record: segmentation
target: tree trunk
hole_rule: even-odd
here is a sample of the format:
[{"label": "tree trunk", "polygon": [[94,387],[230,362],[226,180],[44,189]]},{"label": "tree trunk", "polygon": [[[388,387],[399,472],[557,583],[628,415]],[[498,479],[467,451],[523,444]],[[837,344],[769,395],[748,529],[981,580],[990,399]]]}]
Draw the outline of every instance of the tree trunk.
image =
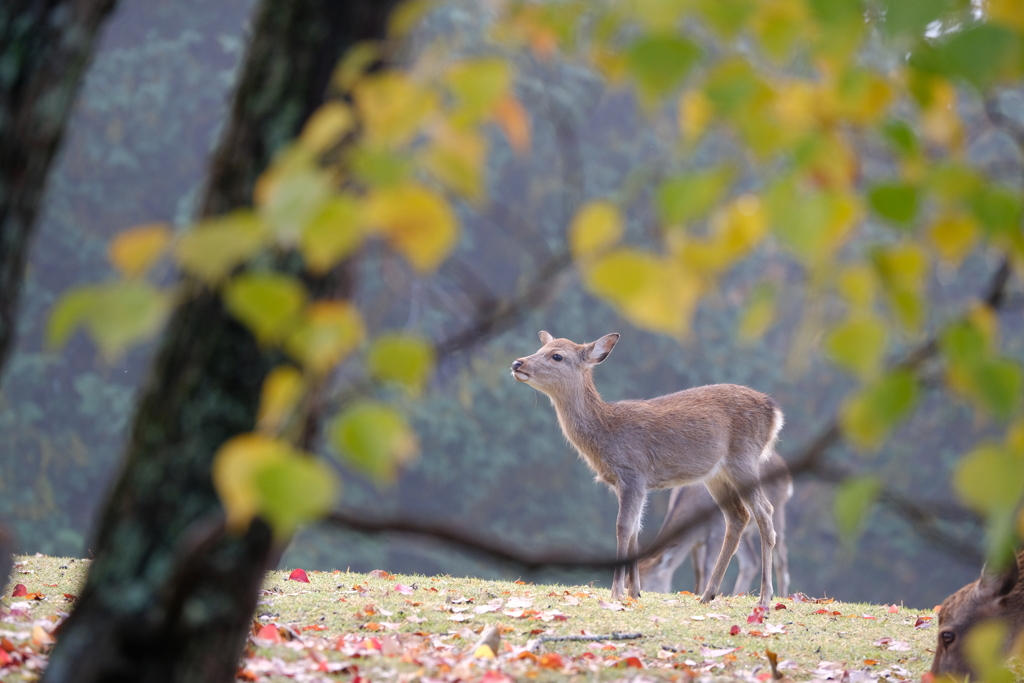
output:
[{"label": "tree trunk", "polygon": [[[226,313],[218,297],[195,282],[187,282],[188,295],[172,317],[136,415],[124,465],[103,511],[93,549],[95,557],[77,606],[63,626],[44,678],[47,682],[139,681],[192,683],[233,680],[272,548],[269,528],[258,520],[242,537],[223,534],[223,511],[210,479],[213,454],[226,439],[254,428],[260,386],[279,355],[259,347],[250,333]],[[255,19],[252,39],[224,138],[213,163],[202,213],[213,216],[250,203],[254,181],[279,148],[293,138],[314,108],[320,103],[337,58],[356,41],[383,37],[386,17],[395,0],[263,0]],[[319,290],[338,285],[321,281],[311,285]],[[282,259],[281,268],[295,267],[294,259]]]},{"label": "tree trunk", "polygon": [[[115,4],[115,0],[5,0],[0,6],[0,133],[0,375],[10,355],[16,331],[17,311],[26,260],[50,165],[62,138],[82,76],[92,56],[99,29]],[[11,532],[0,524],[0,587],[6,584],[11,569],[15,540]]]}]

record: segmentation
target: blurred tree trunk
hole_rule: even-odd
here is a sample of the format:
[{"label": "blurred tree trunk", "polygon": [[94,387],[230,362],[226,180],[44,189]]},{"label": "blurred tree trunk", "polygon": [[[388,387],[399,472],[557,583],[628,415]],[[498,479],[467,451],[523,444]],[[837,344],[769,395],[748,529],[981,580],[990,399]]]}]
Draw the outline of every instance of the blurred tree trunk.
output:
[{"label": "blurred tree trunk", "polygon": [[[92,56],[99,30],[115,4],[115,0],[4,0],[0,5],[0,169],[0,375],[11,352],[16,331],[17,311],[26,260],[50,165],[60,144],[81,79]],[[0,588],[5,585],[11,568],[16,539],[0,524]]]},{"label": "blurred tree trunk", "polygon": [[[215,451],[226,439],[254,428],[261,384],[279,356],[258,346],[253,336],[226,313],[218,297],[195,282],[188,282],[188,293],[170,321],[138,408],[123,466],[103,511],[92,550],[96,555],[75,610],[62,627],[44,679],[50,682],[138,681],[195,683],[233,680],[256,604],[257,593],[273,553],[269,528],[257,520],[243,537],[223,534],[223,511],[212,484],[210,470]],[[331,73],[343,51],[356,41],[383,37],[386,17],[395,0],[263,0],[255,16],[253,34],[225,134],[212,165],[202,213],[213,216],[250,203],[254,181],[276,152],[295,135],[323,97]],[[343,277],[309,284],[314,291],[346,293]],[[282,258],[281,268],[298,265]]]}]

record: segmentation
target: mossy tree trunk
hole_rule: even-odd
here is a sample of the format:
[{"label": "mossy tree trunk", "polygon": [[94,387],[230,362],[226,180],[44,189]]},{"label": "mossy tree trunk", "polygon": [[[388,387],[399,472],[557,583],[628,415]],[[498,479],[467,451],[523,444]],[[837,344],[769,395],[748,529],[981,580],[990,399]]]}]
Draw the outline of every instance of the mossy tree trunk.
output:
[{"label": "mossy tree trunk", "polygon": [[[188,282],[188,293],[170,321],[135,418],[124,464],[103,511],[92,551],[96,554],[75,609],[63,626],[44,678],[48,683],[126,681],[195,683],[233,680],[257,599],[258,590],[273,551],[269,529],[258,521],[242,537],[223,534],[223,512],[211,481],[211,464],[216,450],[227,438],[253,429],[261,385],[278,356],[258,346],[251,334],[226,313],[218,297],[195,282]],[[394,0],[262,0],[255,19],[252,38],[224,137],[212,165],[202,213],[213,216],[250,203],[253,183],[277,150],[292,138],[322,99],[332,70],[345,49],[358,40],[383,37],[386,16]],[[314,289],[344,288],[344,281],[310,283]]]},{"label": "mossy tree trunk", "polygon": [[[80,82],[93,53],[99,31],[115,4],[115,0],[4,0],[0,5],[0,374],[11,352],[16,331],[17,312],[26,261],[33,231],[40,208],[50,165],[59,147]],[[11,533],[0,525],[0,585],[5,583],[10,572],[15,541]]]}]

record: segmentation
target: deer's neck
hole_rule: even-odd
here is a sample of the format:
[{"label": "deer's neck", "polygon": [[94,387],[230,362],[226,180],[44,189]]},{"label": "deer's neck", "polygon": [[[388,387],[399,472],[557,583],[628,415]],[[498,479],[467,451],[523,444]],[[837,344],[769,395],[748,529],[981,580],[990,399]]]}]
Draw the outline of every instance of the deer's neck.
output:
[{"label": "deer's neck", "polygon": [[601,475],[604,469],[602,455],[599,445],[607,441],[605,437],[609,428],[609,405],[602,400],[589,374],[586,374],[581,383],[551,397],[561,429],[568,439],[596,472]]}]

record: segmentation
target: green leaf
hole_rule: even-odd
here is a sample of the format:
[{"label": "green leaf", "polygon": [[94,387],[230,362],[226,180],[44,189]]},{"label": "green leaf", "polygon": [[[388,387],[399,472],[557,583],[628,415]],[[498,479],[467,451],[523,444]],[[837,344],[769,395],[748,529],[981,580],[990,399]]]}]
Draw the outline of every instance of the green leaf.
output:
[{"label": "green leaf", "polygon": [[845,544],[852,546],[863,531],[870,510],[877,498],[882,485],[875,476],[862,476],[847,479],[837,486],[833,503],[833,512],[836,524],[840,537]]},{"label": "green leaf", "polygon": [[1006,623],[1000,619],[980,620],[965,635],[964,652],[974,671],[978,673],[977,680],[989,683],[1014,683],[1018,677],[1004,666],[1006,657],[1005,650],[1009,637]]},{"label": "green leaf", "polygon": [[250,329],[260,343],[275,343],[281,341],[292,329],[298,319],[306,300],[306,290],[297,279],[281,274],[273,273],[244,273],[230,280],[224,287],[223,296],[227,309]]},{"label": "green leaf", "polygon": [[844,433],[853,444],[864,450],[877,449],[884,441],[895,426],[912,412],[918,401],[919,389],[916,377],[911,372],[900,370],[886,376],[846,400],[841,410],[840,421]]},{"label": "green leaf", "polygon": [[758,75],[746,60],[738,59],[731,59],[716,66],[708,76],[705,89],[706,95],[716,110],[726,116],[737,116],[758,108],[764,100],[771,99],[771,90]]},{"label": "green leaf", "polygon": [[878,215],[892,222],[899,224],[908,224],[912,222],[917,214],[919,206],[919,191],[916,186],[906,183],[886,183],[876,185],[869,191],[868,196],[869,204]]},{"label": "green leaf", "polygon": [[297,243],[306,224],[315,218],[332,195],[333,187],[330,176],[316,165],[309,154],[304,152],[294,154],[276,162],[259,180],[256,193],[260,214],[279,242],[288,247]]},{"label": "green leaf", "polygon": [[433,369],[435,356],[433,347],[423,339],[405,334],[388,334],[380,337],[374,341],[369,353],[368,366],[371,376],[379,380],[401,384],[414,395],[420,394]]},{"label": "green leaf", "polygon": [[898,321],[908,330],[913,331],[919,330],[924,321],[925,311],[924,289],[929,263],[927,256],[917,244],[910,243],[884,248],[880,247],[873,250],[870,256],[881,281],[890,307]]},{"label": "green leaf", "polygon": [[330,428],[331,442],[344,461],[371,478],[379,482],[393,480],[400,466],[414,458],[418,451],[416,435],[401,415],[391,407],[377,402],[365,401],[353,405],[336,419]]},{"label": "green leaf", "polygon": [[962,501],[967,505],[985,515],[1001,513],[1015,510],[1024,495],[1024,457],[997,444],[987,444],[977,448],[959,461],[953,475],[954,488]]},{"label": "green leaf", "polygon": [[229,214],[199,223],[182,236],[175,251],[176,260],[185,271],[200,278],[211,286],[215,286],[234,269],[256,254],[269,240],[269,234],[259,217],[250,210],[238,210]]},{"label": "green leaf", "polygon": [[77,327],[84,327],[107,360],[114,360],[132,345],[153,337],[165,321],[172,305],[172,295],[140,280],[88,286],[77,289],[62,297],[51,313],[47,331],[47,341],[54,346],[62,346]]},{"label": "green leaf", "polygon": [[301,234],[299,246],[307,265],[311,271],[317,274],[325,273],[361,246],[364,237],[359,225],[358,205],[350,196],[337,196],[324,204],[318,214],[306,224]]},{"label": "green leaf", "polygon": [[1020,230],[1024,206],[1018,193],[997,187],[988,186],[980,189],[970,200],[970,209],[985,229],[986,234],[990,237],[1012,233]]},{"label": "green leaf", "polygon": [[397,185],[407,180],[413,173],[414,165],[409,155],[384,148],[361,145],[352,152],[350,159],[350,167],[353,174],[358,180],[367,185],[375,187],[389,187]]},{"label": "green leaf", "polygon": [[761,283],[750,294],[747,305],[738,324],[737,335],[742,342],[749,342],[761,338],[771,325],[776,315],[776,302],[777,294],[775,286],[769,283]]},{"label": "green leaf", "polygon": [[999,420],[1007,420],[1015,414],[1021,403],[1022,377],[1019,365],[1008,358],[986,360],[973,369],[973,382],[982,405]]},{"label": "green leaf", "polygon": [[885,138],[900,155],[906,158],[916,156],[920,150],[920,146],[915,132],[905,121],[893,120],[885,125],[882,132]]},{"label": "green leaf", "polygon": [[322,374],[330,371],[357,347],[364,337],[365,330],[361,315],[356,307],[348,302],[332,300],[320,300],[311,304],[285,341],[285,347],[289,354],[301,362],[306,369],[317,374]]},{"label": "green leaf", "polygon": [[707,214],[722,198],[731,184],[734,176],[733,169],[726,167],[720,167],[713,170],[669,178],[657,189],[656,200],[662,222],[667,225],[684,225]]},{"label": "green leaf", "polygon": [[1020,66],[1021,38],[1009,29],[995,24],[983,23],[953,33],[938,43],[921,43],[919,48],[910,57],[910,65],[923,72],[940,75],[946,78],[964,80],[982,91],[1001,77],[1019,75]]},{"label": "green leaf", "polygon": [[748,20],[757,8],[756,0],[698,0],[697,7],[708,23],[724,38],[731,38],[746,26]]},{"label": "green leaf", "polygon": [[323,462],[313,456],[302,455],[297,453],[268,462],[254,474],[253,483],[260,500],[260,511],[270,524],[276,536],[289,539],[300,524],[315,520],[331,510],[340,488],[337,475]]},{"label": "green leaf", "polygon": [[861,316],[851,318],[837,326],[828,335],[825,342],[826,353],[833,361],[854,375],[864,378],[873,376],[880,369],[886,348],[886,330],[882,322],[873,316]]},{"label": "green leaf", "polygon": [[511,82],[510,61],[501,58],[493,57],[458,63],[451,68],[445,78],[448,87],[458,100],[458,106],[454,117],[457,125],[463,125],[480,121],[491,113],[497,102],[508,92]]},{"label": "green leaf", "polygon": [[701,56],[701,50],[698,45],[687,39],[672,34],[646,35],[635,42],[626,51],[627,66],[634,76],[641,94],[648,98],[656,98],[666,94],[680,85],[691,69]]},{"label": "green leaf", "polygon": [[922,34],[927,26],[934,21],[944,16],[952,7],[952,0],[883,0],[882,6],[885,12],[885,18],[884,25],[887,32],[891,35],[903,33],[916,34]]}]

